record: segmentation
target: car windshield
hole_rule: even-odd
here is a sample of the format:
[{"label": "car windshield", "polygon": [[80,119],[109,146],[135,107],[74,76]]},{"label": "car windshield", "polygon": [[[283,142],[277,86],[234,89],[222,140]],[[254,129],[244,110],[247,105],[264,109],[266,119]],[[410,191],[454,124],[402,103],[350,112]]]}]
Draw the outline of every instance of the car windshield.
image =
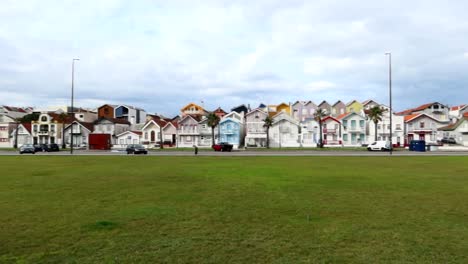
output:
[{"label": "car windshield", "polygon": [[27,145],[23,145],[23,147],[33,147],[33,145],[29,144],[25,144]]},{"label": "car windshield", "polygon": [[140,144],[137,144],[132,146],[135,148],[144,148],[144,146]]}]

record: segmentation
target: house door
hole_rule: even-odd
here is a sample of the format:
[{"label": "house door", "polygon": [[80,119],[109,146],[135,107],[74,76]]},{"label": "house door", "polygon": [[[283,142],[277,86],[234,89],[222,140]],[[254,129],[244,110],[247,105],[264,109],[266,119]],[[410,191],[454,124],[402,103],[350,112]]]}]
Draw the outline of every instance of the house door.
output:
[{"label": "house door", "polygon": [[176,136],[174,133],[172,136],[172,143],[175,144],[176,142]]},{"label": "house door", "polygon": [[151,131],[150,136],[150,140],[151,142],[155,142],[155,132],[153,131]]},{"label": "house door", "polygon": [[419,134],[419,140],[425,140],[425,134]]}]

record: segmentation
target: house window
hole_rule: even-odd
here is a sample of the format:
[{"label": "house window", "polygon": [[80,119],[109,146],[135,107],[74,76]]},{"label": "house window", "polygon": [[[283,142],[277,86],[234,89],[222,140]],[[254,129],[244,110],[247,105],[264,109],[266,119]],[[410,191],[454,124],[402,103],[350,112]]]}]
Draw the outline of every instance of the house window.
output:
[{"label": "house window", "polygon": [[343,137],[343,141],[348,141],[348,134],[344,134]]},{"label": "house window", "polygon": [[0,126],[0,131],[6,131],[7,129],[7,127],[3,126],[1,128]]},{"label": "house window", "polygon": [[425,123],[424,122],[420,122],[420,126],[418,127],[423,128],[425,127]]},{"label": "house window", "polygon": [[42,122],[47,122],[47,117],[46,116],[42,116],[41,119]]},{"label": "house window", "polygon": [[50,128],[51,132],[55,132],[55,125],[51,125]]},{"label": "house window", "polygon": [[364,126],[364,120],[360,120],[359,123],[361,128],[365,127]]},{"label": "house window", "polygon": [[145,132],[144,137],[145,140],[149,139],[148,138],[148,132]]},{"label": "house window", "polygon": [[33,126],[33,131],[36,132],[37,132],[38,128],[38,126],[36,125]]},{"label": "house window", "polygon": [[202,129],[206,129],[207,125],[205,124],[203,124],[202,127]]},{"label": "house window", "polygon": [[391,129],[389,124],[388,126],[387,124],[387,129],[390,130]]},{"label": "house window", "polygon": [[396,130],[401,130],[401,124],[396,124]]},{"label": "house window", "polygon": [[343,126],[346,128],[348,124],[348,120],[343,120]]},{"label": "house window", "polygon": [[381,125],[376,126],[378,127],[378,130],[381,130]]},{"label": "house window", "polygon": [[307,115],[307,109],[302,109],[302,113],[303,115]]},{"label": "house window", "polygon": [[50,142],[51,144],[55,144],[55,137],[50,137]]}]

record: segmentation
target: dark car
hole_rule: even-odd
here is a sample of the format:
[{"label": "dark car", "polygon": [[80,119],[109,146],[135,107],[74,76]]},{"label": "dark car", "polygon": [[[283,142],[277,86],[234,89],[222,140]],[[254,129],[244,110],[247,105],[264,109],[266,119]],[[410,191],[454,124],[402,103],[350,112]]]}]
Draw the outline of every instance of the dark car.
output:
[{"label": "dark car", "polygon": [[148,154],[148,152],[144,146],[139,144],[131,144],[133,145],[128,145],[126,149],[127,154]]},{"label": "dark car", "polygon": [[28,153],[35,154],[36,150],[35,152],[35,147],[31,144],[26,144],[22,146],[19,149],[19,153],[21,154]]},{"label": "dark car", "polygon": [[36,152],[42,152],[47,150],[47,145],[45,144],[35,144],[34,147]]},{"label": "dark car", "polygon": [[212,145],[212,148],[216,151],[223,151],[221,152],[227,151],[231,152],[233,148],[233,145],[225,142],[222,142],[214,145]]},{"label": "dark car", "polygon": [[456,144],[456,140],[452,137],[444,137],[441,141],[442,143],[451,144]]},{"label": "dark car", "polygon": [[48,145],[47,146],[47,150],[45,151],[50,152],[56,152],[60,151],[59,145],[57,144],[50,144]]}]

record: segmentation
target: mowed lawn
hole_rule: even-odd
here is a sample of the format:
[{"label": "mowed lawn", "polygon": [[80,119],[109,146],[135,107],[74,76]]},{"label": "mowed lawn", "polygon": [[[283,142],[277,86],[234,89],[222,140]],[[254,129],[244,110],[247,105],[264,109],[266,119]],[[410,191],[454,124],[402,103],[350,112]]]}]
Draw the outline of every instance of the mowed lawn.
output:
[{"label": "mowed lawn", "polygon": [[132,157],[86,157],[18,156],[0,158],[0,263],[229,263],[335,263],[339,262],[372,263],[466,263],[468,259],[468,157]]}]

